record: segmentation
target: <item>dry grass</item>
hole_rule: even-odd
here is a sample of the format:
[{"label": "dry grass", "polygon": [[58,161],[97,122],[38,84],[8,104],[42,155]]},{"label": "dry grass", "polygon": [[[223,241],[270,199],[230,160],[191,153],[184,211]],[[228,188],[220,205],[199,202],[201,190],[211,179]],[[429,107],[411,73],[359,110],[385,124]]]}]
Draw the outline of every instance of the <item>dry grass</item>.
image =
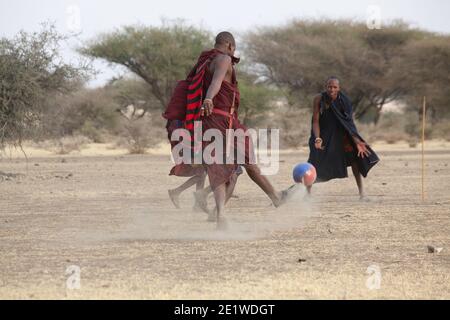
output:
[{"label": "dry grass", "polygon": [[92,142],[89,138],[81,135],[77,135],[73,136],[65,136],[58,139],[47,140],[35,143],[34,144],[35,147],[44,149],[58,155],[67,155],[75,151],[79,151],[88,144]]},{"label": "dry grass", "polygon": [[[361,204],[356,195],[356,187],[352,178],[318,185],[314,189],[314,197],[309,204],[299,199],[294,204],[277,210],[269,206],[268,198],[244,175],[240,178],[236,192],[238,199],[231,199],[227,213],[233,228],[228,233],[217,233],[203,214],[191,212],[192,200],[190,191],[181,198],[182,210],[175,210],[168,200],[166,191],[185,180],[167,176],[170,164],[167,156],[66,157],[63,162],[57,157],[31,159],[29,173],[21,178],[0,182],[2,205],[0,209],[0,298],[69,299],[117,298],[184,299],[273,299],[316,299],[320,298],[341,299],[450,299],[450,205],[448,198],[450,171],[450,152],[434,151],[428,155],[427,182],[427,202],[420,203],[420,162],[416,151],[401,151],[381,152],[382,161],[365,181],[371,202]],[[270,178],[278,188],[291,184],[290,171],[293,165],[306,159],[306,153],[283,154],[279,175]],[[66,267],[77,264],[81,269],[81,290],[66,290]],[[368,290],[366,268],[373,264],[380,266],[382,278],[380,290]],[[26,174],[24,161],[2,161],[2,171],[17,174]],[[445,248],[438,254],[428,254],[427,244]]]}]

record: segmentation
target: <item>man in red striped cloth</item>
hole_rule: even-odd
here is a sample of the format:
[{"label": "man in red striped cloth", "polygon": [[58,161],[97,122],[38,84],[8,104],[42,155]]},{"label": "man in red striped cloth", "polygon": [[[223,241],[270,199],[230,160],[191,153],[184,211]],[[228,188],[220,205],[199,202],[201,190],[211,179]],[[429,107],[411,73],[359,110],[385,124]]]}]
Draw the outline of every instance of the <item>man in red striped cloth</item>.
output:
[{"label": "man in red striped cloth", "polygon": [[[195,126],[201,122],[203,132],[212,129],[218,129],[222,134],[222,138],[227,136],[226,129],[241,129],[245,132],[247,128],[240,123],[237,117],[240,98],[234,65],[240,61],[234,57],[236,46],[235,40],[232,34],[228,32],[222,32],[217,35],[214,49],[203,53],[200,57],[198,65],[203,63],[197,70],[194,80],[189,87],[188,104],[186,118],[186,129],[193,131]],[[233,141],[233,149],[239,152],[245,152],[245,163],[235,163],[229,164],[219,163],[205,164],[206,170],[214,196],[216,204],[216,216],[219,229],[226,226],[226,222],[223,216],[225,204],[231,195],[234,187],[233,175],[241,164],[249,176],[269,197],[277,208],[284,200],[285,192],[277,192],[266,177],[262,175],[259,167],[251,161],[252,141],[248,136],[245,141],[245,146],[239,145],[239,142]],[[203,150],[211,142],[203,142]]]},{"label": "man in red striped cloth", "polygon": [[[199,85],[203,79],[206,63],[210,62],[216,56],[220,53],[217,49],[203,52],[199,58],[197,63],[188,75],[186,80],[179,81],[174,91],[170,101],[165,111],[162,116],[167,119],[167,123],[166,127],[172,151],[180,142],[172,138],[172,134],[178,129],[188,129],[193,137],[194,120],[198,120],[200,116],[200,111],[195,114],[195,108],[200,109],[203,90],[202,85]],[[211,185],[205,189],[206,170],[204,166],[200,164],[185,163],[181,162],[174,166],[171,170],[170,175],[181,177],[189,177],[189,179],[176,188],[168,190],[169,197],[176,208],[180,209],[179,196],[183,192],[196,184],[196,192],[194,193],[195,203],[193,209],[196,211],[201,210],[207,213],[211,213],[207,206],[206,198],[212,191]],[[230,183],[234,186],[238,176],[243,172],[239,166],[234,172]],[[175,158],[183,155],[174,154]]]}]

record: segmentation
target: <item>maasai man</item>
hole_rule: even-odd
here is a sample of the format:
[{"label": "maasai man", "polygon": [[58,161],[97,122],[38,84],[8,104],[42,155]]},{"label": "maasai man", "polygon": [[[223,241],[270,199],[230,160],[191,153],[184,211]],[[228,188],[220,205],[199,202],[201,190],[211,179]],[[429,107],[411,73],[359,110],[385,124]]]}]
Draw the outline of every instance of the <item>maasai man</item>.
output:
[{"label": "maasai man", "polygon": [[[239,62],[239,59],[234,57],[236,46],[235,40],[232,34],[228,32],[222,32],[217,35],[216,39],[215,48],[211,51],[214,55],[214,58],[206,64],[204,73],[203,90],[206,94],[202,98],[203,102],[201,105],[199,118],[201,121],[204,132],[210,129],[219,129],[223,137],[227,136],[226,129],[242,129],[244,132],[248,130],[239,122],[237,115],[240,98],[234,65]],[[216,203],[217,221],[219,228],[227,226],[223,216],[225,203],[231,195],[233,186],[232,179],[233,174],[237,169],[238,165],[235,161],[233,164],[226,164],[214,163],[205,165]],[[276,192],[271,184],[266,177],[262,175],[258,166],[250,161],[250,152],[253,150],[251,146],[251,140],[247,136],[244,147],[235,141],[226,141],[233,144],[233,149],[239,152],[245,152],[245,163],[241,163],[249,176],[269,197],[277,208],[283,201],[283,193]],[[204,143],[203,146],[207,145],[209,143]]]},{"label": "maasai man", "polygon": [[[179,81],[167,106],[165,111],[162,116],[167,120],[166,128],[172,151],[181,142],[172,140],[172,135],[175,130],[186,128],[186,121],[192,125],[192,121],[187,114],[187,110],[189,90],[189,85],[197,82],[196,74],[197,70],[213,59],[219,52],[216,50],[210,50],[202,53],[194,67],[188,75],[185,81]],[[170,175],[182,177],[191,177],[184,183],[176,188],[168,190],[169,197],[176,208],[180,208],[179,197],[181,193],[196,184],[196,192],[194,192],[195,203],[193,209],[197,211],[201,210],[209,214],[212,212],[207,209],[206,197],[212,192],[211,186],[204,188],[206,176],[206,171],[204,166],[184,163],[181,163],[174,166],[171,170]],[[243,172],[239,167],[233,173],[232,184],[234,187],[238,176]]]},{"label": "maasai man", "polygon": [[[352,105],[349,98],[340,91],[340,81],[335,77],[330,77],[326,83],[326,91],[318,95],[314,98],[311,136],[309,141],[310,153],[308,162],[315,166],[317,173],[317,182],[323,182],[337,178],[348,178],[347,167],[351,166],[358,187],[360,199],[365,199],[361,175],[366,177],[369,171],[379,160],[374,151],[370,148],[359,134],[353,120],[353,116]],[[311,193],[311,187],[309,187],[307,192]]]}]

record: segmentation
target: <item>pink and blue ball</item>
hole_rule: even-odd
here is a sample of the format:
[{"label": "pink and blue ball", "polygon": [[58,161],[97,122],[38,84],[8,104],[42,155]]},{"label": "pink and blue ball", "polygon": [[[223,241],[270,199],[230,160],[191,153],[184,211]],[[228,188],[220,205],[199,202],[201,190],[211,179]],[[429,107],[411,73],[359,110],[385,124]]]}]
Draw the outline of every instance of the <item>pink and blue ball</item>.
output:
[{"label": "pink and blue ball", "polygon": [[293,170],[293,178],[296,183],[302,183],[306,186],[310,186],[313,185],[316,180],[317,176],[316,170],[314,166],[312,164],[308,163],[300,163],[295,166]]}]

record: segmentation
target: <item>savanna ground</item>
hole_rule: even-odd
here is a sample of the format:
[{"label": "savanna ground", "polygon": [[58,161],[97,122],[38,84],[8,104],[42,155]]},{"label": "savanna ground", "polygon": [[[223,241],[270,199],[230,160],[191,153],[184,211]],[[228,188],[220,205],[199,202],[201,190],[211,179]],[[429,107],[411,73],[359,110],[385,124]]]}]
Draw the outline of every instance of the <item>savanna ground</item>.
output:
[{"label": "savanna ground", "polygon": [[[93,299],[97,298],[194,299],[392,299],[450,299],[450,150],[447,145],[427,151],[427,200],[421,203],[420,150],[393,146],[376,147],[382,160],[372,171],[365,183],[370,202],[359,202],[353,177],[315,186],[313,198],[307,203],[299,193],[290,205],[277,209],[271,207],[268,198],[244,175],[239,179],[235,198],[228,204],[229,231],[219,233],[202,213],[192,212],[192,190],[182,196],[182,210],[176,210],[168,200],[167,191],[185,180],[167,176],[171,163],[166,155],[38,156],[30,155],[28,170],[25,160],[3,158],[0,162],[0,299]],[[282,153],[279,174],[269,178],[278,189],[291,185],[291,170],[294,164],[307,160],[306,151]],[[81,288],[77,290],[67,289],[67,268],[73,265],[80,267]],[[380,267],[381,280],[380,289],[370,290],[365,284],[371,276],[366,270],[373,265]],[[443,248],[440,253],[428,253],[427,245]]]}]

